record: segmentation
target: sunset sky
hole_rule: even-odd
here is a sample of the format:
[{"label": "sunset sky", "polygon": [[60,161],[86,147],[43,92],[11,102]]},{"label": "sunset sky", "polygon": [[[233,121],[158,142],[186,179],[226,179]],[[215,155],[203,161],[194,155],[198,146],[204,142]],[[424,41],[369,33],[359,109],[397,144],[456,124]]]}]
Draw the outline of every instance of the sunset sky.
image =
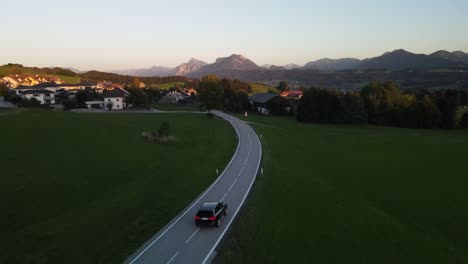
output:
[{"label": "sunset sky", "polygon": [[5,1],[1,2],[2,16],[2,36],[0,40],[0,65],[12,62],[32,66],[52,66],[71,67],[83,70],[112,70],[149,67],[156,65],[173,67],[194,57],[212,63],[216,58],[233,54],[242,54],[260,65],[267,64],[283,65],[289,63],[303,64],[309,61],[325,57],[333,58],[348,57],[364,58],[379,55],[385,52],[402,48],[415,53],[431,53],[440,49],[468,51],[468,1],[458,0],[432,1],[428,0],[396,1],[371,0],[351,1],[324,1],[302,0],[278,1],[274,0],[224,1],[160,1],[124,0],[80,1],[28,0],[24,1]]}]

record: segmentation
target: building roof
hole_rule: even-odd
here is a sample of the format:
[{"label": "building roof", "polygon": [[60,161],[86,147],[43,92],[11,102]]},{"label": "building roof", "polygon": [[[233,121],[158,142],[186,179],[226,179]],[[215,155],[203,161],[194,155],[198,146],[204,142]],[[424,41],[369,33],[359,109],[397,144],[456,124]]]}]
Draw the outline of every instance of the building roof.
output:
[{"label": "building roof", "polygon": [[250,97],[249,96],[249,100],[257,103],[265,103],[269,101],[279,95],[272,93],[258,93],[256,94],[255,94]]},{"label": "building roof", "polygon": [[301,97],[303,94],[304,93],[300,90],[285,90],[287,91],[283,91],[280,95],[280,96],[285,97]]},{"label": "building roof", "polygon": [[21,85],[14,89],[20,90],[37,89],[50,88],[54,88],[59,86],[55,83],[51,82],[46,82],[44,83],[40,83],[36,85],[30,86]]},{"label": "building roof", "polygon": [[122,98],[126,97],[126,94],[119,90],[115,89],[113,90],[105,90],[103,93],[103,97],[106,98]]},{"label": "building roof", "polygon": [[29,90],[25,91],[22,93],[23,95],[26,94],[52,94],[54,93],[48,90],[42,89],[37,89],[35,90]]}]

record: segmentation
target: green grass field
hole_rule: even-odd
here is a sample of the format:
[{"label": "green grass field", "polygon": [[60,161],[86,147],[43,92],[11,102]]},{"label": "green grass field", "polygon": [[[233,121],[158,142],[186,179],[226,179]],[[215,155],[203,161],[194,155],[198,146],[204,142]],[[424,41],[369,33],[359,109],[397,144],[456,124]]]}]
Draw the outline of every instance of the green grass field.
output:
[{"label": "green grass field", "polygon": [[246,206],[241,212],[216,259],[217,263],[455,263],[468,263],[468,131],[415,130],[366,126],[349,126],[302,124],[291,118],[251,116],[247,120],[269,126],[252,125],[262,136],[264,153],[263,162],[264,174],[258,177]]},{"label": "green grass field", "polygon": [[[0,263],[121,263],[125,258],[166,224],[207,187],[217,177],[214,170],[224,168],[236,147],[235,133],[229,123],[218,118],[208,119],[205,115],[187,114],[85,114],[32,110],[27,110],[20,113],[0,116],[1,159],[0,188]],[[175,140],[165,145],[146,142],[141,136],[142,131],[157,130],[162,122],[170,121],[170,133]]]},{"label": "green grass field", "polygon": [[200,108],[199,103],[187,104],[175,104],[163,103],[155,102],[152,104],[152,108],[163,111],[200,111]]},{"label": "green grass field", "polygon": [[174,83],[157,84],[152,84],[151,83],[150,88],[156,88],[162,90],[168,90],[176,86],[182,87],[184,86],[184,82],[172,82]]},{"label": "green grass field", "polygon": [[256,83],[250,83],[250,86],[251,84],[253,90],[252,93],[249,93],[249,96],[258,93],[266,93],[270,91],[270,90],[278,92],[276,91],[278,90],[274,87],[269,86],[264,84]]}]

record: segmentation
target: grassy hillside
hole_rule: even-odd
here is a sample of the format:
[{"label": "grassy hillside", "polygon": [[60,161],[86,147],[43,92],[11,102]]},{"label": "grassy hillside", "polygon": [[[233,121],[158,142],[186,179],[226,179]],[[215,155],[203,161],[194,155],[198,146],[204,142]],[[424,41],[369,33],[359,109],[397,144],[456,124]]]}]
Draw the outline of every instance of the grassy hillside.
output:
[{"label": "grassy hillside", "polygon": [[43,69],[34,67],[24,67],[17,65],[2,65],[0,68],[0,77],[5,76],[12,74],[20,74],[39,75],[45,77],[57,77],[66,83],[72,84],[80,82],[80,78],[72,75],[72,73],[67,70],[63,70],[63,72],[67,72],[67,75],[59,74],[60,70],[57,70],[57,73],[51,73],[55,70],[52,69],[44,68]]},{"label": "grassy hillside", "polygon": [[277,92],[277,89],[274,87],[269,86],[264,84],[258,83],[249,83],[252,87],[253,89],[252,93],[248,94],[250,95],[258,93],[265,93],[271,91],[269,90]]},{"label": "grassy hillside", "polygon": [[182,87],[184,86],[184,82],[169,82],[171,83],[156,84],[152,84],[151,83],[150,88],[156,88],[162,90],[168,90],[176,86]]},{"label": "grassy hillside", "polygon": [[258,177],[252,193],[217,257],[216,263],[439,263],[468,263],[468,210],[466,210],[468,178],[468,135],[467,131],[436,131],[375,127],[302,124],[288,118],[252,116],[247,120],[268,126],[253,125],[263,139],[264,157],[263,164],[264,174]]},{"label": "grassy hillside", "polygon": [[[208,119],[205,115],[173,114],[85,114],[37,111],[24,111],[9,115],[0,115],[2,146],[2,157],[0,161],[0,213],[0,263],[121,263],[125,258],[166,224],[215,179],[215,168],[224,168],[234,151],[236,143],[234,130],[227,122],[219,119]],[[158,129],[161,123],[167,119],[170,123],[170,133],[176,140],[166,145],[146,142],[141,136],[142,131]]]}]

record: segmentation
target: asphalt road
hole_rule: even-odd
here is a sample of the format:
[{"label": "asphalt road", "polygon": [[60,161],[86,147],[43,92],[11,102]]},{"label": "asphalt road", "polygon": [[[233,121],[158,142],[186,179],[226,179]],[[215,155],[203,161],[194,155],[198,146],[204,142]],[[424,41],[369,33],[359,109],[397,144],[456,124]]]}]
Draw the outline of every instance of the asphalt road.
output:
[{"label": "asphalt road", "polygon": [[[216,248],[231,224],[245,200],[253,184],[259,169],[262,153],[260,140],[252,128],[242,121],[234,117],[214,110],[214,113],[230,122],[236,130],[239,141],[236,151],[229,164],[216,180],[198,197],[161,230],[124,262],[126,263],[210,263],[215,254]],[[228,215],[222,220],[221,227],[195,227],[194,217],[201,204],[206,201],[222,201],[228,203]]]}]

